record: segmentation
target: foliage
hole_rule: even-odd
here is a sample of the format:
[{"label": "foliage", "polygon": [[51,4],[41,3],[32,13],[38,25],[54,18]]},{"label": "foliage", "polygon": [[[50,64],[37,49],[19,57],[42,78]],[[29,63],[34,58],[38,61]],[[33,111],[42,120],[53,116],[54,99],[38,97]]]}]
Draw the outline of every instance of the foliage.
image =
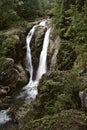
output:
[{"label": "foliage", "polygon": [[21,22],[21,19],[32,20],[36,18],[41,17],[45,15],[47,15],[48,11],[52,9],[53,8],[53,4],[51,4],[55,1],[53,0],[4,0],[2,1],[0,0],[0,29],[4,29],[12,25],[16,22],[20,20]]},{"label": "foliage", "polygon": [[69,0],[71,1],[65,0],[61,0],[63,1],[57,0],[56,0],[55,4],[54,13],[54,27],[57,33],[58,34],[60,35],[62,39],[61,41],[61,45],[58,56],[57,55],[58,63],[58,69],[63,70],[67,70],[72,68],[76,59],[77,58],[79,54],[81,54],[85,52],[87,52],[87,0],[82,0],[84,1],[79,0],[75,1]]},{"label": "foliage", "polygon": [[68,40],[62,40],[61,43],[61,45],[58,56],[57,55],[57,59],[58,63],[57,61],[58,67],[58,69],[61,70],[67,70],[71,69],[73,65],[76,58],[76,53],[71,44]]},{"label": "foliage", "polygon": [[15,10],[14,11],[14,7],[15,5],[14,0],[4,0],[2,1],[0,0],[0,28],[2,29],[7,27],[14,23],[15,21],[19,19],[19,18]]}]

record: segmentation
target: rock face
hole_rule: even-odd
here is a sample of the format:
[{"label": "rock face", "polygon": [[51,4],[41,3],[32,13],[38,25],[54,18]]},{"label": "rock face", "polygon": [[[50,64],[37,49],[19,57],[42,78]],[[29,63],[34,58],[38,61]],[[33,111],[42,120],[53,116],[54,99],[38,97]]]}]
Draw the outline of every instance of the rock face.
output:
[{"label": "rock face", "polygon": [[[6,102],[6,99],[9,97],[7,96],[11,96],[12,90],[14,93],[14,89],[18,88],[16,87],[24,86],[27,82],[27,75],[22,66],[20,65],[16,65],[14,64],[14,60],[10,58],[4,58],[3,61],[1,58],[0,61],[2,60],[2,62],[0,65],[0,97],[2,97],[1,100],[0,106],[3,107],[5,102],[7,103],[8,103],[8,101]],[[3,100],[5,101],[3,104]],[[7,105],[8,107],[8,104]]]}]

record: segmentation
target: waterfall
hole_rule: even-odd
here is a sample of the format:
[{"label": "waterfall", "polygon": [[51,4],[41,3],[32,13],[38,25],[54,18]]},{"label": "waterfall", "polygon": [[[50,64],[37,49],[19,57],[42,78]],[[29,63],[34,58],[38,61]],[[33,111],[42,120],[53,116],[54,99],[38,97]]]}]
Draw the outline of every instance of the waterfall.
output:
[{"label": "waterfall", "polygon": [[21,98],[23,95],[26,95],[27,99],[35,99],[37,94],[38,94],[38,92],[37,87],[40,79],[43,74],[46,73],[46,64],[47,54],[47,50],[49,43],[50,28],[49,30],[48,28],[45,34],[43,45],[42,50],[40,55],[40,59],[38,69],[36,74],[36,78],[35,81],[32,80],[33,72],[32,58],[31,54],[30,43],[35,31],[36,27],[41,26],[43,26],[47,28],[46,24],[46,20],[44,20],[37,25],[33,26],[33,27],[28,34],[26,39],[27,49],[27,53],[26,57],[27,61],[27,68],[30,74],[30,78],[29,82],[23,89],[24,91],[20,94]]}]

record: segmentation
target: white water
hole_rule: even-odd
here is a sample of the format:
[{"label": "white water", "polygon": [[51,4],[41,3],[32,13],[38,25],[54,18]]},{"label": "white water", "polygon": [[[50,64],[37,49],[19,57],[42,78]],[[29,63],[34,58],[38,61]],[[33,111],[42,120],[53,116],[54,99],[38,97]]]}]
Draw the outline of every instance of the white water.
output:
[{"label": "white water", "polygon": [[8,114],[9,110],[10,109],[5,109],[7,110],[1,110],[0,113],[0,124],[4,124],[9,121],[11,120],[11,119]]}]

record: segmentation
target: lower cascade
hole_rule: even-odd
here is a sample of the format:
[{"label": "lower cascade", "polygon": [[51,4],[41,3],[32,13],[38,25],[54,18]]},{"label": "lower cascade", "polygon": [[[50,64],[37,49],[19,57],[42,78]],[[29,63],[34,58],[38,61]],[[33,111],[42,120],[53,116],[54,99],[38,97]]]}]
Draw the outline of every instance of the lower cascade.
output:
[{"label": "lower cascade", "polygon": [[[39,81],[42,75],[46,73],[47,67],[47,50],[49,45],[49,41],[50,31],[51,29],[47,27],[46,22],[46,20],[41,21],[39,24],[33,26],[31,30],[29,32],[26,38],[26,45],[27,49],[26,56],[26,66],[27,70],[30,74],[30,78],[28,84],[24,87],[23,87],[22,91],[21,91],[19,96],[17,96],[17,100],[19,98],[25,97],[25,99],[26,99],[30,100],[29,99],[33,100],[35,99],[37,94],[38,94],[38,90],[37,87],[39,83]],[[36,78],[33,82],[33,67],[32,60],[31,51],[30,44],[35,31],[37,27],[40,27],[38,26],[42,26],[46,28],[47,28],[47,30],[44,37],[42,50],[41,50],[39,62],[38,68],[36,74]],[[11,120],[11,119],[8,114],[10,110],[10,107],[9,109],[3,110],[0,111],[0,124],[4,124],[9,121]]]}]

